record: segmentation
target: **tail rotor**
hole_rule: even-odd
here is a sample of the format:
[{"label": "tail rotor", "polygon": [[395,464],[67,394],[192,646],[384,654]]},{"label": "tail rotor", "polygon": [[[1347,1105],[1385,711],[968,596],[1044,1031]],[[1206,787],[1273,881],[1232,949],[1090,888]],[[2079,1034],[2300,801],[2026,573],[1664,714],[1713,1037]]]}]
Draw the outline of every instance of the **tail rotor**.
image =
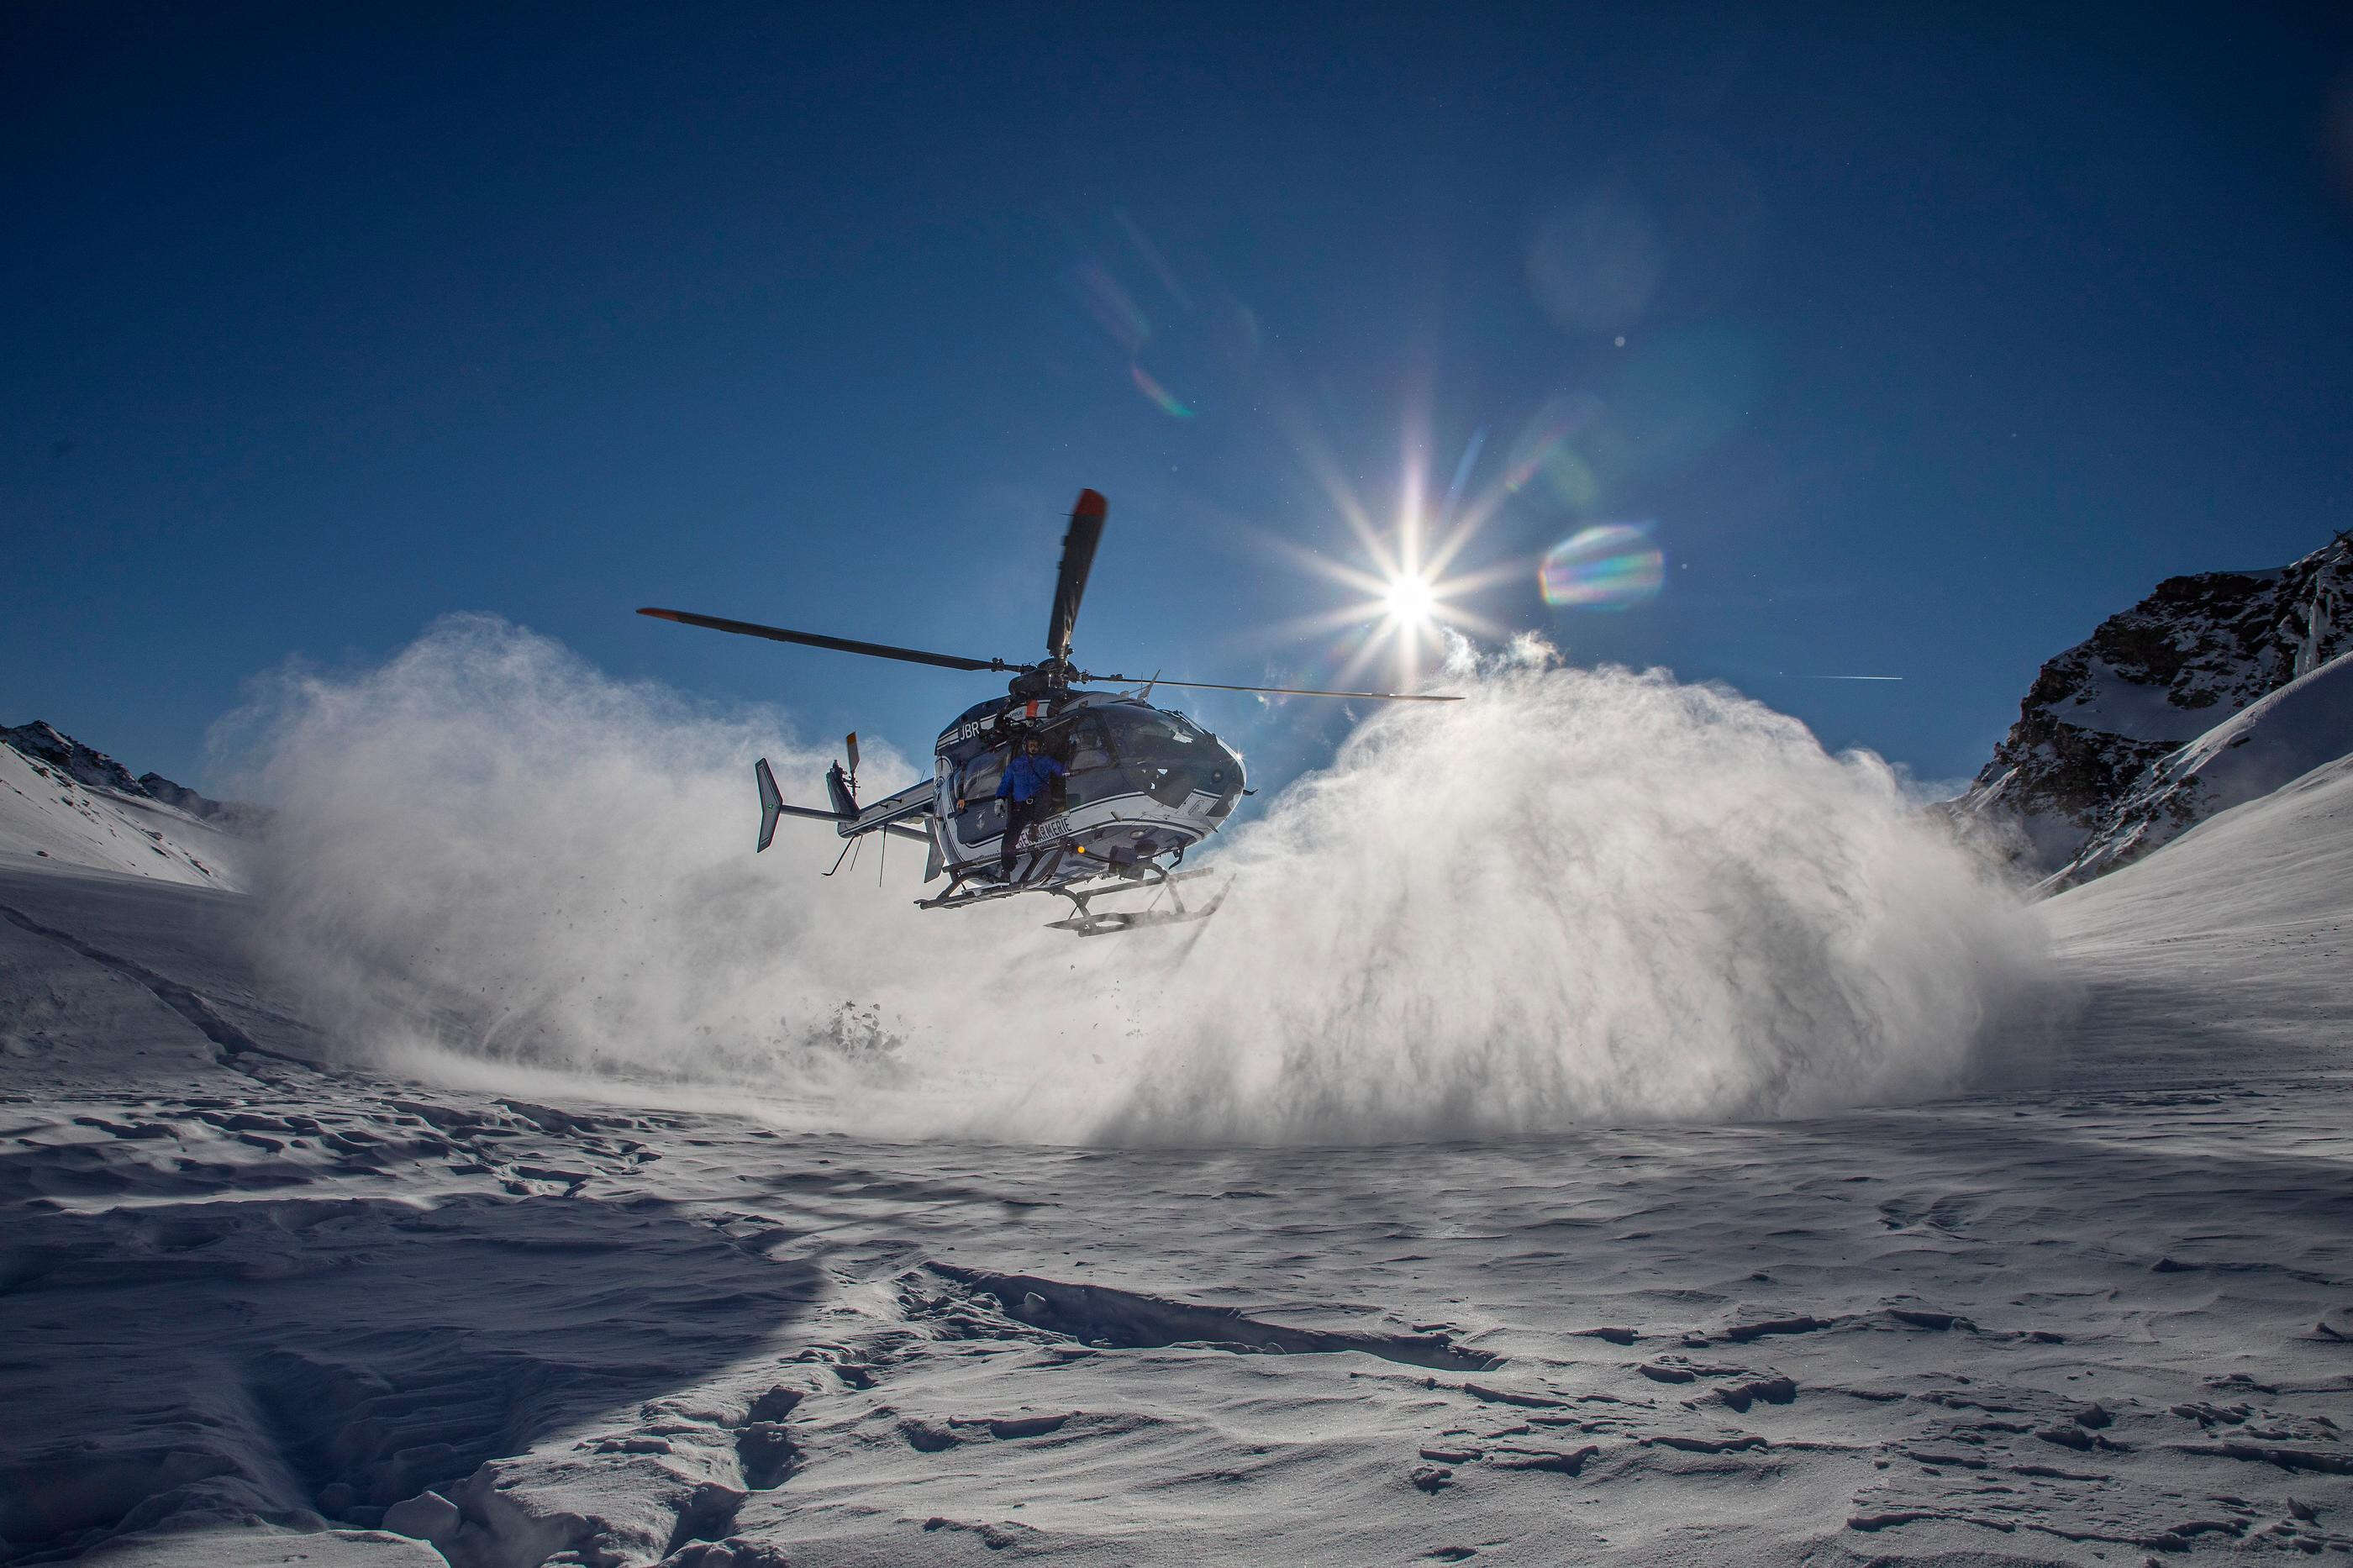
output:
[{"label": "tail rotor", "polygon": [[838,761],[829,769],[827,775],[828,794],[835,812],[842,817],[855,817],[860,811],[855,795],[859,753],[857,734],[853,731],[846,738],[847,768]]}]

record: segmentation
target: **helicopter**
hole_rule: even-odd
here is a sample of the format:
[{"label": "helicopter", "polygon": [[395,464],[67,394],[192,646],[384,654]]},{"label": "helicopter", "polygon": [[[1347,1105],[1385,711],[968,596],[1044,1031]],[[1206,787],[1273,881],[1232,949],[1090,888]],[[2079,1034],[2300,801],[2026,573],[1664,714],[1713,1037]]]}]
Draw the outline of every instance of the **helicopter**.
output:
[{"label": "helicopter", "polygon": [[[769,847],[782,816],[833,822],[848,856],[854,842],[873,835],[911,838],[929,847],[923,885],[948,878],[944,889],[916,900],[920,909],[955,909],[1037,891],[1068,900],[1074,912],[1049,926],[1088,935],[1207,919],[1218,901],[1187,907],[1178,884],[1208,873],[1180,868],[1187,851],[1219,829],[1249,789],[1240,752],[1180,711],[1148,701],[1155,686],[1368,700],[1451,701],[1454,696],[1295,689],[1092,673],[1071,663],[1072,633],[1109,509],[1103,495],[1086,488],[1070,513],[1048,625],[1045,659],[1026,664],[930,652],[665,608],[641,607],[639,615],[723,632],[964,671],[1011,674],[1007,695],[976,702],[947,724],[934,742],[934,773],[870,805],[858,801],[856,732],[827,773],[829,808],[785,804],[765,757],[754,767],[761,815],[755,854]],[[996,794],[1009,760],[1032,737],[1065,771],[1050,782],[1050,801],[1006,855],[1008,804]],[[1142,890],[1154,896],[1143,910],[1094,910],[1100,896]]]}]

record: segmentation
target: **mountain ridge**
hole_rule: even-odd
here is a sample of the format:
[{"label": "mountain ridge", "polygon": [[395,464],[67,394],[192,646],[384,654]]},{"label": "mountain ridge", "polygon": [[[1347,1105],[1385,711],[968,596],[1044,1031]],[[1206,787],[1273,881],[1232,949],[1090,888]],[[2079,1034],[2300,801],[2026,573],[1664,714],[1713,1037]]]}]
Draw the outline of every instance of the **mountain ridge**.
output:
[{"label": "mountain ridge", "polygon": [[134,777],[121,763],[38,720],[0,732],[0,853],[61,867],[89,867],[146,878],[237,890],[243,885],[237,868],[242,846],[267,824],[267,812],[246,803],[216,801],[153,772]]},{"label": "mountain ridge", "polygon": [[[2353,534],[2343,533],[2284,567],[2170,576],[2133,606],[2104,620],[2088,637],[2044,663],[2021,705],[2020,716],[1966,793],[1947,806],[1966,829],[2000,842],[2014,866],[2062,887],[2126,864],[2215,811],[2173,760],[2258,704],[2353,649]],[[2334,704],[2302,702],[2274,715],[2273,722],[2333,722]],[[2315,735],[2300,750],[2327,749],[2332,741]],[[2253,736],[2242,727],[2229,739],[2244,745]]]}]

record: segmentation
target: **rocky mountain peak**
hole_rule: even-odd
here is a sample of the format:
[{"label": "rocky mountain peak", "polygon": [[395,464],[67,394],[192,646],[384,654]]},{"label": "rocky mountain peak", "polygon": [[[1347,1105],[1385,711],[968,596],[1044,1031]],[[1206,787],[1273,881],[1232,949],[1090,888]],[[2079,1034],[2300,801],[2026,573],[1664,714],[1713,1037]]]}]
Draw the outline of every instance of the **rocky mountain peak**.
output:
[{"label": "rocky mountain peak", "polygon": [[58,731],[45,720],[0,731],[0,742],[55,769],[86,787],[109,790],[121,795],[156,801],[232,829],[248,826],[260,816],[256,808],[240,803],[215,801],[153,771],[135,777],[118,761]]},{"label": "rocky mountain peak", "polygon": [[29,724],[0,730],[0,740],[25,754],[49,764],[86,786],[110,789],[131,795],[146,796],[150,793],[116,760],[66,735],[47,721],[37,720]]},{"label": "rocky mountain peak", "polygon": [[2353,534],[2340,533],[2328,544],[2284,568],[2203,574],[2166,579],[2142,602],[2100,624],[2089,638],[2046,662],[2021,705],[2021,717],[1954,809],[1962,817],[2016,837],[2019,861],[2040,875],[2071,865],[2095,837],[2115,837],[2113,817],[2145,773],[2162,760],[2248,707],[2353,647]]}]

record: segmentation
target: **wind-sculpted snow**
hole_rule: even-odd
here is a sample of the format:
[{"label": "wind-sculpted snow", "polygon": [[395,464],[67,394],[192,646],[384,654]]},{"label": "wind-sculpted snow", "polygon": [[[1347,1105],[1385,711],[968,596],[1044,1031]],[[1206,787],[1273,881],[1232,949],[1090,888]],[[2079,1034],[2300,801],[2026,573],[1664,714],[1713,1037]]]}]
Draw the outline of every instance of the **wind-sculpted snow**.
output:
[{"label": "wind-sculpted snow", "polygon": [[[792,747],[771,713],[717,713],[656,689],[614,683],[548,642],[490,619],[455,619],[377,671],[350,679],[292,676],[252,715],[258,792],[279,810],[265,878],[265,966],[368,1047],[411,1063],[471,1058],[757,1088],[832,1121],[904,1136],[951,1131],[1060,1141],[1350,1141],[1535,1131],[1599,1120],[1775,1116],[1938,1091],[1978,1072],[2041,984],[2034,929],[1905,798],[1875,757],[1826,754],[1799,723],[1732,693],[1620,670],[1571,671],[1522,657],[1461,672],[1468,701],[1375,716],[1324,772],[1294,784],[1210,860],[1232,888],[1213,921],[1084,942],[1041,928],[1042,899],[952,914],[914,911],[920,852],[818,879],[839,846],[820,826],[788,828],[755,860],[749,762],[768,754],[790,798],[822,799],[820,756]],[[897,788],[914,770],[869,747],[867,788]]]}]

